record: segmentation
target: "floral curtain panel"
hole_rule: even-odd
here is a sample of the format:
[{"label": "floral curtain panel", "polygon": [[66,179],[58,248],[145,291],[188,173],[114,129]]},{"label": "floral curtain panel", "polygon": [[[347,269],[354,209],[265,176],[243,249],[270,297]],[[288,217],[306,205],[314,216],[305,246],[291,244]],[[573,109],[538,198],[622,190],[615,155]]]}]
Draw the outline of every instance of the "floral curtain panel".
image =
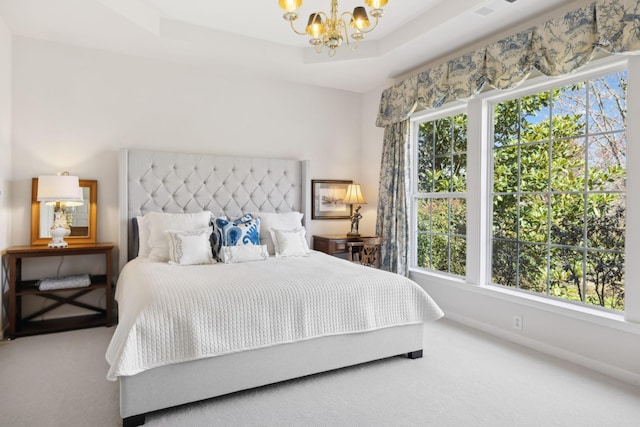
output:
[{"label": "floral curtain panel", "polygon": [[409,189],[409,170],[408,166],[409,158],[409,119],[389,126],[385,130],[380,177],[380,184],[377,213],[376,234],[382,237],[381,256],[380,268],[389,271],[408,276],[407,252],[408,244],[408,229],[409,207],[408,199]]},{"label": "floral curtain panel", "polygon": [[528,77],[532,69],[536,69],[546,75],[552,76],[566,74],[586,64],[598,48],[613,54],[629,53],[640,50],[640,6],[637,0],[599,0],[579,9],[570,12],[559,18],[550,20],[540,25],[501,40],[482,49],[462,56],[390,87],[383,92],[376,124],[381,128],[408,119],[416,109],[437,108],[450,100],[468,99],[478,94],[486,84],[498,89],[508,89],[516,86]]}]

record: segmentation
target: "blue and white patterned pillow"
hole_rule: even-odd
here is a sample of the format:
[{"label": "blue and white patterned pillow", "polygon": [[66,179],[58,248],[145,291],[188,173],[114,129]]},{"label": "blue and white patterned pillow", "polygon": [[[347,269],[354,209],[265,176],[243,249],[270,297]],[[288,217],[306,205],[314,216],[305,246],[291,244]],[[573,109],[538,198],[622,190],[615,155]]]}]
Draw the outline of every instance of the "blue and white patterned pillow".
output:
[{"label": "blue and white patterned pillow", "polygon": [[212,246],[215,257],[220,261],[220,254],[222,246],[256,245],[260,245],[260,218],[254,218],[252,215],[248,214],[235,220],[230,220],[225,217],[219,217],[214,220],[214,231],[212,234]]},{"label": "blue and white patterned pillow", "polygon": [[227,221],[227,217],[219,217],[212,220],[211,224],[213,228],[213,231],[211,235],[210,241],[212,250],[212,254],[214,258],[218,260],[220,259],[219,254],[223,245],[222,233],[222,229],[217,226],[218,221],[221,220]]}]

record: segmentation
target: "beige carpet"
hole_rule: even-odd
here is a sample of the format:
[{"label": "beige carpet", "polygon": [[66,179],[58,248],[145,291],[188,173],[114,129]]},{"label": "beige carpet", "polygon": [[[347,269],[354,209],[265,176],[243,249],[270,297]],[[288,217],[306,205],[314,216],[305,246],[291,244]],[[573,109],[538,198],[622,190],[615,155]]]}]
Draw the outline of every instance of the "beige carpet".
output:
[{"label": "beige carpet", "polygon": [[[152,414],[147,417],[147,426],[490,426],[577,426],[582,427],[637,426],[640,419],[640,389],[565,362],[535,352],[445,320],[428,324],[424,359],[412,360],[398,357],[248,391]],[[85,330],[23,338],[0,344],[0,425],[9,427],[34,426],[120,426],[117,384],[104,380],[107,368],[103,353],[114,329],[96,328]]]}]

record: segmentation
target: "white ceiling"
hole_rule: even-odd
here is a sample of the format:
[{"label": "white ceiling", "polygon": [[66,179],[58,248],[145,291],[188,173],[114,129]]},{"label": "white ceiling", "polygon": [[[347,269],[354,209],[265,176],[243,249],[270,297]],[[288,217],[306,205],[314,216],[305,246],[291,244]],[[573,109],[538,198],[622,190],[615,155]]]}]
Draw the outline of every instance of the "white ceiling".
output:
[{"label": "white ceiling", "polygon": [[[332,59],[326,53],[316,54],[305,36],[295,35],[282,17],[283,11],[276,0],[52,0],[0,0],[0,15],[13,34],[23,36],[135,55],[216,66],[223,65],[239,70],[249,70],[285,80],[358,92],[363,92],[389,84],[397,77],[482,39],[488,38],[541,16],[552,10],[577,2],[573,0],[518,0],[513,3],[503,0],[389,0],[378,26],[354,52],[343,45]],[[309,13],[320,10],[328,12],[330,0],[303,0],[298,28],[303,26]],[[339,0],[340,12],[365,4],[363,0]]]}]

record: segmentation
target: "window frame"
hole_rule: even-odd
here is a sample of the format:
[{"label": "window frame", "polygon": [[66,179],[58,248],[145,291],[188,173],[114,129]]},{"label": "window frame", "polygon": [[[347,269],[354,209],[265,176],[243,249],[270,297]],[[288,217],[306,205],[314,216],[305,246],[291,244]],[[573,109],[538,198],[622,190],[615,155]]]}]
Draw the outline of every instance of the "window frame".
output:
[{"label": "window frame", "polygon": [[[460,280],[464,280],[466,276],[462,276],[447,272],[419,267],[417,261],[418,251],[417,208],[418,200],[427,199],[432,199],[432,197],[424,197],[428,195],[433,195],[439,193],[422,193],[418,191],[418,128],[421,123],[432,121],[461,114],[467,114],[468,119],[467,103],[458,101],[449,104],[437,110],[427,110],[414,114],[410,119],[410,126],[409,135],[411,151],[410,155],[411,163],[410,185],[411,211],[409,229],[410,236],[409,259],[409,268],[419,270],[431,274],[438,274],[453,278]],[[466,185],[467,191],[463,193],[457,192],[450,192],[442,193],[447,199],[458,198],[467,200],[468,188]],[[465,150],[467,157],[467,169],[468,167],[468,150],[469,144],[467,138],[467,150]],[[467,217],[468,219],[468,206],[466,206]]]},{"label": "window frame", "polygon": [[[615,72],[626,71],[629,75],[629,68],[626,61],[616,61],[612,64],[605,64],[592,69],[559,78],[538,78],[516,89],[501,92],[485,98],[485,104],[488,130],[486,143],[487,159],[487,197],[492,199],[493,191],[493,144],[494,136],[493,131],[494,107],[501,102],[520,98],[564,86],[599,78]],[[614,313],[622,313],[626,312],[601,307],[583,302],[562,299],[548,295],[540,294],[518,288],[514,288],[492,283],[492,270],[493,246],[492,242],[493,212],[491,199],[486,202],[487,216],[487,221],[485,233],[487,240],[485,266],[487,273],[483,285],[493,288],[505,288],[518,294],[525,294],[551,301],[557,301],[586,309]],[[630,217],[627,211],[625,222],[625,229]],[[628,255],[625,244],[624,256],[626,260]],[[626,198],[628,191],[628,186],[622,195]],[[625,270],[625,289],[628,281]],[[628,133],[626,139],[630,141]]]},{"label": "window frame", "polygon": [[[640,57],[630,56],[608,56],[589,63],[573,74],[562,78],[539,75],[531,77],[516,88],[506,91],[489,88],[472,99],[447,103],[441,109],[443,114],[459,105],[466,105],[468,117],[467,166],[467,274],[465,279],[415,267],[413,254],[415,246],[414,231],[415,217],[413,212],[409,229],[412,234],[409,256],[411,261],[409,271],[411,277],[419,283],[426,281],[436,286],[451,288],[453,293],[464,291],[518,304],[523,306],[626,331],[636,331],[636,324],[640,323],[640,263],[627,262],[625,274],[625,312],[612,312],[518,291],[500,286],[488,285],[487,278],[491,273],[490,233],[492,221],[489,191],[492,184],[490,177],[489,160],[493,126],[488,120],[490,102],[496,102],[521,95],[525,92],[535,92],[543,89],[599,76],[626,68],[629,76],[627,91],[627,113],[629,117],[640,116]],[[627,167],[627,219],[640,215],[640,168]],[[640,257],[640,243],[634,244],[634,238],[640,237],[640,226],[632,221],[626,223],[626,236],[625,257],[627,261]],[[628,141],[640,140],[640,124],[629,119],[626,132]],[[627,153],[627,165],[640,164],[640,150],[629,143]],[[429,110],[413,113],[411,121],[433,114],[440,110]]]}]

